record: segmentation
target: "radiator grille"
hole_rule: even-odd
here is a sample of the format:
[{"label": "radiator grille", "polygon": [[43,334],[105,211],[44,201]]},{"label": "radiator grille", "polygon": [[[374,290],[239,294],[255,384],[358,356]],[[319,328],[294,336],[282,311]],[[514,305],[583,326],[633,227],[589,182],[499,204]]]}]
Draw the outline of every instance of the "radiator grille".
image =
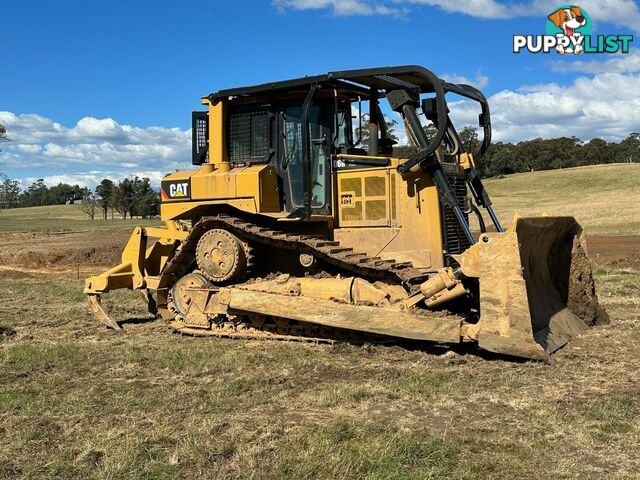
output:
[{"label": "radiator grille", "polygon": [[341,220],[347,222],[361,221],[363,218],[363,210],[361,201],[355,201],[353,208],[343,208],[341,215]]},{"label": "radiator grille", "polygon": [[381,176],[371,176],[365,178],[365,196],[384,196],[386,192],[385,193],[386,178]]},{"label": "radiator grille", "polygon": [[233,113],[229,114],[227,128],[227,144],[229,161],[233,163],[242,163],[256,161],[267,161],[271,153],[270,128],[270,112],[266,111],[251,111],[253,112]]},{"label": "radiator grille", "polygon": [[[448,260],[450,264],[456,262],[449,256],[462,253],[471,246],[463,230],[459,224],[453,210],[447,206],[443,204],[444,216],[444,224],[445,248]],[[467,189],[464,177],[452,176],[448,176],[449,181],[456,194],[459,206],[464,210],[467,202]],[[464,214],[465,219],[468,223],[468,215]]]}]

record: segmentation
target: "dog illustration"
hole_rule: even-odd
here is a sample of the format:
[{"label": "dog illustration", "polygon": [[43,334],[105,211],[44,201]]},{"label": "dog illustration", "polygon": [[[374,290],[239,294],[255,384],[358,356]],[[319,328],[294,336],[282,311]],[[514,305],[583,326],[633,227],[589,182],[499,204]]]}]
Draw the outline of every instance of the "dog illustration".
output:
[{"label": "dog illustration", "polygon": [[[569,8],[557,9],[555,12],[548,16],[548,19],[555,25],[562,30],[567,38],[572,37],[579,38],[583,36],[575,30],[586,25],[587,21],[583,15],[580,7],[572,6]],[[569,53],[579,54],[583,52],[584,48],[582,44],[577,44],[574,49],[571,42],[567,46],[560,44],[555,48],[560,54]]]}]

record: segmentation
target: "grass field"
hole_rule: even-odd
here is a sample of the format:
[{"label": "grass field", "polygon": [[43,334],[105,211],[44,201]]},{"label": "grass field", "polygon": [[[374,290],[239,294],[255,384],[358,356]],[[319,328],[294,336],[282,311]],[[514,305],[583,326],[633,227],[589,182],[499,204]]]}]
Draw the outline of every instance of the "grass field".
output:
[{"label": "grass field", "polygon": [[79,205],[58,205],[52,206],[23,208],[0,211],[0,233],[19,232],[50,232],[92,230],[107,230],[126,226],[130,228],[134,225],[150,226],[160,224],[158,219],[142,219],[138,218],[123,220],[117,217],[113,220],[109,219],[105,221],[101,219],[91,220],[88,215],[82,212]]},{"label": "grass field", "polygon": [[589,234],[608,235],[640,235],[640,217],[636,207],[640,202],[640,164],[615,164],[509,175],[502,178],[492,178],[485,181],[485,185],[493,200],[502,222],[508,224],[516,212],[525,215],[539,215],[546,211],[552,215],[566,215],[575,216]]},{"label": "grass field", "polygon": [[[100,222],[68,217],[60,206],[61,218],[34,208],[23,225],[13,224],[23,232],[50,230],[40,220],[82,231],[63,235],[4,233],[0,239],[0,362],[0,478],[103,479],[209,478],[278,479],[620,479],[640,478],[640,348],[640,269],[631,249],[621,253],[611,247],[595,259],[599,295],[614,324],[589,330],[556,354],[550,363],[511,361],[467,348],[450,349],[426,345],[317,345],[182,337],[169,331],[161,321],[153,321],[133,292],[115,292],[104,299],[115,318],[127,319],[120,334],[98,326],[82,294],[82,281],[77,272],[46,274],[40,268],[13,267],[11,254],[1,255],[3,249],[13,252],[32,244],[37,258],[51,255],[69,259],[64,243],[81,242],[111,248]],[[640,173],[636,166],[610,166],[511,176],[486,182],[502,212],[512,200],[521,207],[535,197],[534,211],[562,209],[576,213],[590,233],[597,233],[638,234],[638,217],[615,218],[605,196],[612,193],[628,200],[639,194],[631,179]],[[581,211],[578,199],[583,198],[596,210]],[[581,187],[562,180],[563,175],[581,181]],[[638,244],[628,238],[621,245],[622,250]],[[530,186],[543,179],[540,190]]]}]

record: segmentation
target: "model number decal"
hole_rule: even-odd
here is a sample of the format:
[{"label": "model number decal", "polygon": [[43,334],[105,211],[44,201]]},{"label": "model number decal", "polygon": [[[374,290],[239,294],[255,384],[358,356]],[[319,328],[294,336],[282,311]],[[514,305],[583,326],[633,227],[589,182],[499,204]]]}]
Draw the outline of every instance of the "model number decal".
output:
[{"label": "model number decal", "polygon": [[354,194],[352,193],[344,193],[340,195],[340,205],[344,208],[353,208],[355,207]]}]

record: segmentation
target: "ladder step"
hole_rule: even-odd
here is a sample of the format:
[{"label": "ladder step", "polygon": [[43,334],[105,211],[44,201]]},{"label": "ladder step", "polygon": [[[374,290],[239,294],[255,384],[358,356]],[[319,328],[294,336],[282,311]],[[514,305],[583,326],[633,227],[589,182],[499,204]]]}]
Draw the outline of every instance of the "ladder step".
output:
[{"label": "ladder step", "polygon": [[366,257],[366,254],[360,253],[348,253],[344,255],[343,254],[343,258],[353,260],[351,259],[355,259],[359,257],[363,259],[367,258]]},{"label": "ladder step", "polygon": [[392,262],[385,260],[378,260],[380,261],[375,261],[374,264],[377,268],[378,267],[385,265],[393,263]]},{"label": "ladder step", "polygon": [[334,241],[330,241],[326,240],[328,241],[319,241],[315,243],[315,247],[318,248],[329,246],[338,246],[339,244],[339,242]]},{"label": "ladder step", "polygon": [[335,248],[332,248],[328,251],[332,254],[340,254],[346,252],[352,252],[353,250],[352,248],[346,247],[339,247]]},{"label": "ladder step", "polygon": [[403,262],[399,263],[395,263],[393,267],[395,269],[403,269],[413,267],[413,264],[410,262]]}]

